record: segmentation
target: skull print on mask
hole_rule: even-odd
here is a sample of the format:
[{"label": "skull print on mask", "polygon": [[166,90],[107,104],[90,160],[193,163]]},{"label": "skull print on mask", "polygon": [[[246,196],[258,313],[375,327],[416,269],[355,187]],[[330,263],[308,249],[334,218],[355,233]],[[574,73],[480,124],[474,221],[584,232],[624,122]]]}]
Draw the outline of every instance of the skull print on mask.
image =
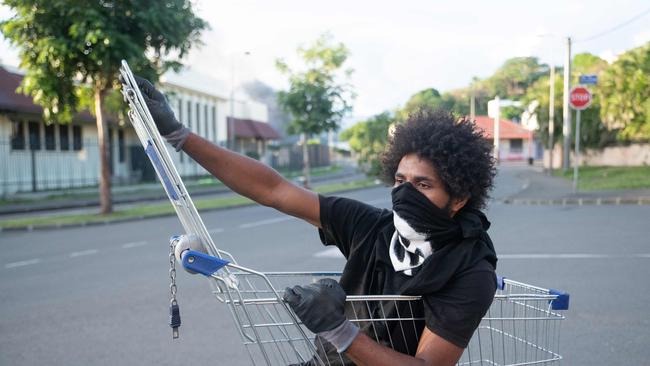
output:
[{"label": "skull print on mask", "polygon": [[413,275],[413,269],[421,266],[424,261],[437,250],[457,239],[461,233],[459,225],[450,215],[449,210],[437,207],[410,183],[403,183],[392,190],[394,232],[391,239],[389,251],[391,262],[395,270],[409,276]]}]

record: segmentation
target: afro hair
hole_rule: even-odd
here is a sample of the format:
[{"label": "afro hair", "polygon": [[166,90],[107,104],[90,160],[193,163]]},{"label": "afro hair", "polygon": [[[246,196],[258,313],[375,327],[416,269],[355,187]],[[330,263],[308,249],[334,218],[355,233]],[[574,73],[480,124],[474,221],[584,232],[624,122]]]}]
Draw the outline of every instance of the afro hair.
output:
[{"label": "afro hair", "polygon": [[409,116],[405,122],[397,125],[382,156],[382,176],[384,181],[390,185],[394,184],[396,171],[402,158],[406,155],[415,153],[422,159],[431,162],[449,195],[455,198],[468,199],[465,207],[477,209],[482,209],[486,205],[496,172],[491,146],[477,127],[474,122],[464,118],[459,120],[449,113],[444,111],[419,110]]}]

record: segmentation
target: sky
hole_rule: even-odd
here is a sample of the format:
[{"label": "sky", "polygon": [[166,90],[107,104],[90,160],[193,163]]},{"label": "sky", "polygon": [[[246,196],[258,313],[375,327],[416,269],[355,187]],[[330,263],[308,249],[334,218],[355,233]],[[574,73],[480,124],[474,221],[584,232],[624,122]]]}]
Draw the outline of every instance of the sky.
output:
[{"label": "sky", "polygon": [[[411,95],[423,89],[432,87],[444,91],[467,86],[473,77],[488,78],[507,58],[519,56],[537,56],[544,62],[564,63],[567,36],[574,38],[573,53],[590,52],[611,61],[617,54],[650,41],[650,3],[646,0],[617,0],[473,1],[405,0],[401,2],[377,0],[340,1],[236,0],[199,0],[194,3],[197,14],[209,22],[211,29],[203,34],[203,46],[192,51],[184,62],[195,72],[205,74],[229,84],[232,79],[237,83],[257,79],[279,90],[287,87],[287,78],[275,69],[275,60],[282,57],[291,65],[300,65],[295,53],[298,46],[308,45],[325,32],[331,33],[335,41],[344,43],[352,52],[346,66],[355,69],[352,79],[356,94],[353,115],[358,119],[402,106]],[[0,60],[5,64],[17,66],[17,52],[0,34]],[[644,12],[645,16],[595,39],[580,41],[610,29]],[[0,20],[12,16],[10,9],[0,5]]]}]

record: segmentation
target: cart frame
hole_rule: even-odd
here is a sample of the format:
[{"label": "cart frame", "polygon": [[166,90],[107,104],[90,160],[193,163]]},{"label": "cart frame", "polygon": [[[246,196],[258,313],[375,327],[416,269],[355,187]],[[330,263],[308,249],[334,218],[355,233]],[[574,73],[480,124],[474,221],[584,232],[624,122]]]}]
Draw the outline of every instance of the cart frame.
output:
[{"label": "cart frame", "polygon": [[[341,277],[339,272],[260,272],[238,265],[233,256],[217,247],[208,232],[173,163],[165,144],[158,131],[127,63],[123,61],[120,70],[123,81],[122,93],[129,106],[129,118],[179,218],[187,236],[192,236],[200,241],[201,251],[185,250],[179,259],[187,270],[208,277],[215,297],[229,309],[253,365],[289,365],[293,364],[328,365],[346,364],[345,355],[329,353],[324,341],[309,331],[282,299],[280,292],[286,286],[309,283],[324,277]],[[491,307],[475,332],[457,365],[523,365],[556,364],[563,358],[559,353],[560,325],[565,318],[557,311],[568,309],[569,295],[563,292],[534,286],[499,277],[496,279],[498,289]],[[405,353],[413,354],[423,327],[422,302],[419,296],[383,295],[347,296],[346,315],[368,335],[380,343]],[[171,238],[171,247],[179,243],[179,236]]]}]

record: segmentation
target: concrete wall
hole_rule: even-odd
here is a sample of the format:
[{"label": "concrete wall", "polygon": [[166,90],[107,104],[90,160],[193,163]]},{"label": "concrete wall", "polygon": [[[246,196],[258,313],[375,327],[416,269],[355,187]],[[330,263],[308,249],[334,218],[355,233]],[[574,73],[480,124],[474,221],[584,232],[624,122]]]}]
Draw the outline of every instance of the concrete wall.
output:
[{"label": "concrete wall", "polygon": [[517,149],[513,148],[510,139],[500,139],[499,154],[499,159],[502,161],[522,161],[526,160],[531,156],[535,157],[535,146],[530,144],[530,140],[526,139],[522,139],[521,149]]},{"label": "concrete wall", "polygon": [[[581,154],[581,166],[639,166],[650,165],[650,144],[633,144],[628,146],[619,146],[607,147],[601,150],[593,149],[589,149]],[[562,152],[559,144],[555,144],[553,154],[553,168],[557,169],[562,167]],[[544,153],[544,167],[548,169],[549,163],[549,154],[546,150]],[[572,162],[574,157],[573,151],[570,154]]]}]

